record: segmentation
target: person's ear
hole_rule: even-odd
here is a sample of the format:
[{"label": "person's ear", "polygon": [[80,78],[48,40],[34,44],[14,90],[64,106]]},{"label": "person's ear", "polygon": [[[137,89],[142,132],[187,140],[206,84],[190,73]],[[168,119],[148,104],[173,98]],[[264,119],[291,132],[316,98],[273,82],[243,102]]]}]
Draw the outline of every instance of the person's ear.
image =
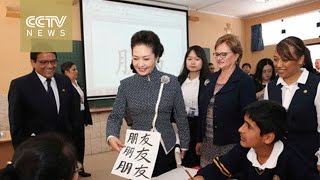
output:
[{"label": "person's ear", "polygon": [[30,61],[31,65],[33,68],[34,70],[36,63],[36,61],[31,59]]},{"label": "person's ear", "polygon": [[238,60],[240,55],[238,53],[234,54],[236,55],[236,64],[240,64],[239,60]]},{"label": "person's ear", "polygon": [[64,75],[68,76],[70,72],[70,70],[65,70],[64,73]]},{"label": "person's ear", "polygon": [[272,132],[268,133],[263,135],[263,142],[266,144],[270,144],[274,141],[275,137],[275,134]]}]

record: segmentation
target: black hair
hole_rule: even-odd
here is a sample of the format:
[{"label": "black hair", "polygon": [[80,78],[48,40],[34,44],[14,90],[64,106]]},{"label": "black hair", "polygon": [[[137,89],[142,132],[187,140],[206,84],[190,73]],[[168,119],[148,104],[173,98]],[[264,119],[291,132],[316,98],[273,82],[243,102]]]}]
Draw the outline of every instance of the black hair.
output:
[{"label": "black hair", "polygon": [[245,63],[242,65],[242,69],[244,66],[248,66],[251,70],[251,65],[249,63]]},{"label": "black hair", "polygon": [[272,74],[270,80],[271,80],[275,79],[276,75],[275,74],[275,70],[274,65],[272,60],[268,58],[264,58],[262,59],[257,63],[256,70],[255,74],[253,75],[254,79],[258,81],[260,83],[262,83],[262,79],[263,69],[266,65],[270,65],[272,68]]},{"label": "black hair", "polygon": [[290,36],[280,41],[276,46],[276,50],[277,52],[283,60],[297,61],[300,57],[304,56],[304,63],[302,67],[306,68],[309,72],[315,73],[315,71],[313,67],[310,51],[305,45],[303,41],[299,38],[294,36]]},{"label": "black hair", "polygon": [[197,57],[198,56],[202,61],[202,66],[200,72],[200,79],[207,79],[208,77],[209,72],[209,68],[207,58],[205,52],[202,47],[198,46],[199,45],[196,45],[189,47],[186,53],[184,58],[183,69],[179,76],[179,78],[187,78],[188,75],[190,71],[187,69],[186,62],[189,55],[191,51],[194,51]]},{"label": "black hair", "polygon": [[77,160],[74,147],[72,145],[65,137],[60,134],[54,133],[47,133],[32,137],[31,137],[19,145],[14,154],[12,161],[12,165],[10,162],[5,169],[1,170],[0,175],[0,180],[63,180],[72,180],[75,173],[75,169],[77,165]]},{"label": "black hair", "polygon": [[246,106],[243,110],[245,113],[250,119],[256,123],[260,130],[260,135],[263,135],[269,133],[273,133],[275,134],[275,138],[273,142],[275,142],[284,138],[285,134],[287,131],[287,124],[286,120],[287,118],[286,109],[281,105],[276,102],[269,100],[263,100],[259,101],[256,101]]},{"label": "black hair", "polygon": [[74,65],[76,64],[70,61],[68,61],[64,63],[61,65],[61,71],[64,75],[66,70],[67,71],[71,69],[70,68]]},{"label": "black hair", "polygon": [[[30,52],[30,58],[31,60],[36,61],[38,57],[39,54],[42,53],[46,53],[44,52]],[[57,59],[57,53],[55,52],[47,52],[49,53],[53,53]]]},{"label": "black hair", "polygon": [[147,46],[151,48],[153,53],[155,54],[155,57],[161,57],[164,51],[163,45],[162,45],[158,36],[154,32],[145,30],[142,30],[137,32],[132,36],[131,41],[131,51],[136,45],[140,45],[142,44]]},{"label": "black hair", "polygon": [[[156,34],[152,31],[144,30],[143,30],[136,32],[131,38],[131,51],[137,45],[145,45],[151,48],[156,58],[160,58],[162,55],[164,51],[164,48],[160,41],[160,39],[157,34]],[[130,67],[131,68],[133,73],[137,73],[136,72],[131,62]]]},{"label": "black hair", "polygon": [[132,69],[132,73],[137,73],[137,72],[134,68],[133,64],[131,62],[130,67],[131,71]]}]

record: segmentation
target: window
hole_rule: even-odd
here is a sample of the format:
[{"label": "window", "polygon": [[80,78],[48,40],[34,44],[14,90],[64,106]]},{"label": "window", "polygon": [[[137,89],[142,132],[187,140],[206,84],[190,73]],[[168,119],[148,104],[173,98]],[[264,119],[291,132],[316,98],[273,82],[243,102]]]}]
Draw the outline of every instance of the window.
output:
[{"label": "window", "polygon": [[[276,44],[281,40],[286,37],[291,36],[295,36],[301,38],[302,40],[318,38],[320,35],[320,27],[317,27],[317,23],[319,23],[320,21],[320,11],[312,11],[314,12],[309,12],[307,13],[289,17],[268,22],[264,23],[262,23],[262,35],[264,43],[265,46],[270,45]],[[281,33],[283,29],[285,29],[285,33]]]}]

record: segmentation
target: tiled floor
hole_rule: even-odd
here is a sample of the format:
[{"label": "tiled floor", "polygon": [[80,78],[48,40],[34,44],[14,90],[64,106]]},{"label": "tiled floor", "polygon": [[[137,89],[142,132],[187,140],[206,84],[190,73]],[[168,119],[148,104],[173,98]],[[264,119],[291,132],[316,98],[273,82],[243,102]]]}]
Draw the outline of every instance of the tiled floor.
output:
[{"label": "tiled floor", "polygon": [[91,173],[92,175],[91,177],[85,178],[78,178],[81,180],[125,180],[125,178],[122,178],[111,174],[111,171],[113,167],[115,161],[117,157],[117,153],[113,151],[109,151],[111,152],[107,152],[91,155],[86,155],[85,158],[85,169],[86,171]]}]

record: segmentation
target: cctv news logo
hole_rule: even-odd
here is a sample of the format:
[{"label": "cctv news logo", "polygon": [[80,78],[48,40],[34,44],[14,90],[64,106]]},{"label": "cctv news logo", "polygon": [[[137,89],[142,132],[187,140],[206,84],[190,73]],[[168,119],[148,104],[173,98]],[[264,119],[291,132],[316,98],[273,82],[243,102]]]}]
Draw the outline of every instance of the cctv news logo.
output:
[{"label": "cctv news logo", "polygon": [[33,36],[42,37],[53,37],[57,36],[59,37],[63,37],[66,35],[66,31],[63,27],[66,20],[67,16],[28,16],[25,21],[28,28],[26,29],[27,37]]}]

